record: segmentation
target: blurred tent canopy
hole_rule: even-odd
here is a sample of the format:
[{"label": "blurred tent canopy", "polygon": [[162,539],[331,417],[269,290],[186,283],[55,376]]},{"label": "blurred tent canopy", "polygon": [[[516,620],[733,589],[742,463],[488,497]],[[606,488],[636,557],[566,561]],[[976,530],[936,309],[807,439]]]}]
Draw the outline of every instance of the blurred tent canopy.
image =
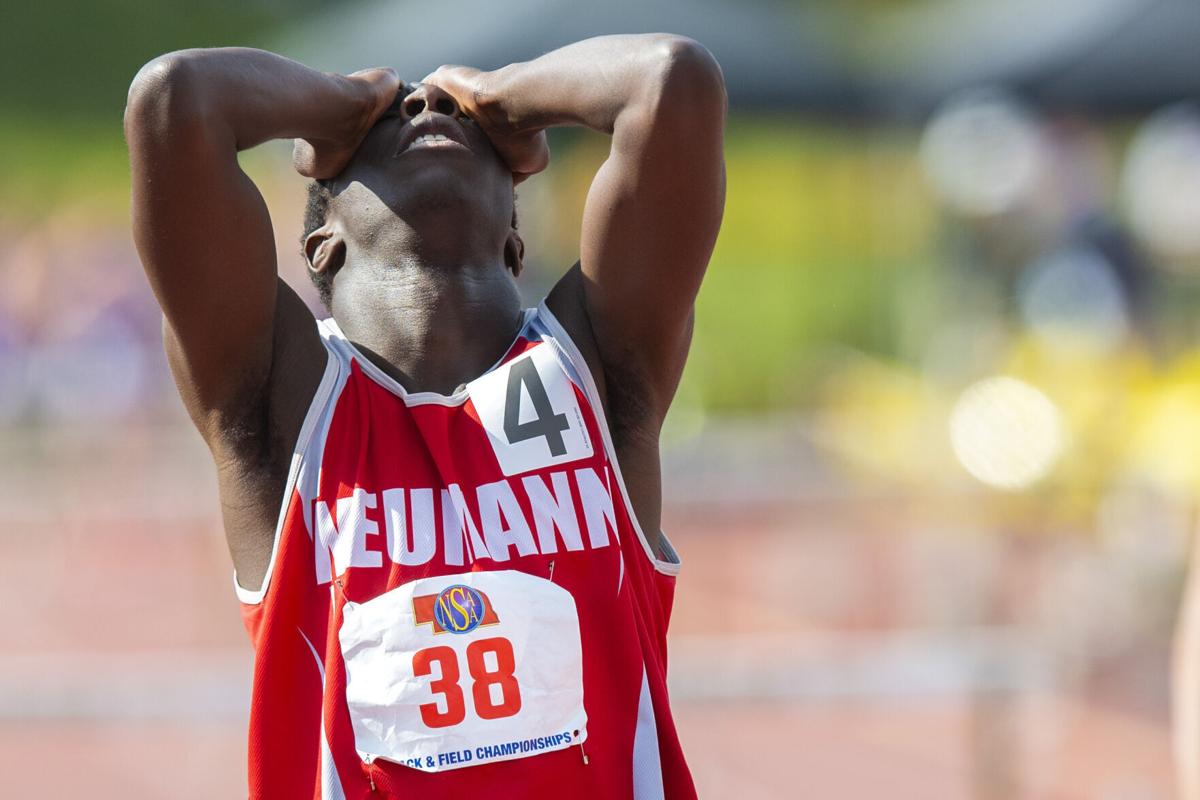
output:
[{"label": "blurred tent canopy", "polygon": [[0,63],[14,79],[0,86],[1,115],[119,118],[127,85],[139,66],[154,55],[181,47],[257,44],[272,47],[321,69],[344,71],[389,63],[411,81],[450,61],[491,69],[594,34],[664,30],[690,35],[707,45],[723,64],[734,107],[812,112],[886,112],[899,108],[926,110],[959,88],[1001,83],[1040,103],[1101,111],[1141,111],[1200,93],[1200,0],[853,0],[841,3],[791,0],[619,0],[589,4],[560,0],[462,0],[453,4],[379,0],[338,3],[327,0],[114,0],[105,3],[43,2],[8,4],[0,31]]},{"label": "blurred tent canopy", "polygon": [[591,36],[617,33],[668,32],[691,36],[711,49],[723,67],[732,105],[743,108],[839,113],[856,109],[860,97],[845,55],[841,23],[845,17],[819,6],[770,1],[740,2],[733,0],[616,0],[586,4],[562,0],[465,0],[456,3],[384,2],[330,8],[305,20],[274,43],[282,53],[322,70],[345,72],[376,65],[393,65],[406,80],[418,80],[443,63],[459,63],[490,70],[514,61],[529,60],[552,49]]},{"label": "blurred tent canopy", "polygon": [[1143,111],[1200,93],[1200,0],[933,0],[888,9],[799,2],[715,0],[621,0],[585,5],[563,0],[467,0],[453,4],[383,1],[323,9],[289,30],[273,44],[282,52],[320,69],[345,72],[371,65],[392,64],[408,80],[418,79],[443,63],[462,63],[487,69],[530,58],[576,40],[604,33],[667,31],[693,36],[711,49],[723,66],[734,108],[834,114],[904,111],[923,113],[962,88],[1000,84],[1041,105],[1104,113]]},{"label": "blurred tent canopy", "polygon": [[1200,0],[976,0],[972,2],[949,2],[942,0],[876,16],[865,44],[868,81],[880,106],[924,112],[958,90],[984,85],[1001,85],[1044,107],[1106,113],[1146,111],[1181,99],[1200,97]]}]

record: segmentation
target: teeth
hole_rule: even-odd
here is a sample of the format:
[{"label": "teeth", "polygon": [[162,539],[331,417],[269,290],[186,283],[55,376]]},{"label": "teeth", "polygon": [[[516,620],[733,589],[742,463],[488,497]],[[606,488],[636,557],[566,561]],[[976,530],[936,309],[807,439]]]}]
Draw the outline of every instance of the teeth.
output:
[{"label": "teeth", "polygon": [[425,143],[445,141],[451,141],[445,135],[439,134],[426,134],[418,137],[410,144],[406,150]]}]

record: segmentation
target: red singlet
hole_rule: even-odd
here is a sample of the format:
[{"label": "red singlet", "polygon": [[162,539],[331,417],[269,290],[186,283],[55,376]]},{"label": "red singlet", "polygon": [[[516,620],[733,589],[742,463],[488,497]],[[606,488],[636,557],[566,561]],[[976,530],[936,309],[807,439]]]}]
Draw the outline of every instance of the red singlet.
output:
[{"label": "red singlet", "polygon": [[569,797],[578,800],[694,799],[695,792],[672,721],[666,689],[666,635],[679,559],[657,560],[631,509],[595,384],[581,355],[545,304],[527,313],[519,335],[500,363],[453,395],[407,392],[352,346],[331,319],[317,324],[330,358],[295,447],[267,574],[260,592],[237,590],[256,653],[249,737],[249,789],[251,798],[334,800]]}]

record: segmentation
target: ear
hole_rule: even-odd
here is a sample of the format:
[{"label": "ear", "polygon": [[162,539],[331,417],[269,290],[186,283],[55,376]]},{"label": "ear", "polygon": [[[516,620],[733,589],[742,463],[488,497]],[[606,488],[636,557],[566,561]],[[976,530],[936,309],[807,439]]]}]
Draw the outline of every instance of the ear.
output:
[{"label": "ear", "polygon": [[523,260],[525,248],[522,238],[515,228],[510,230],[506,241],[504,251],[504,260],[506,265],[515,277],[519,276],[523,268]]},{"label": "ear", "polygon": [[331,223],[327,223],[308,235],[304,242],[304,253],[309,270],[315,273],[335,273],[344,264],[346,249],[345,242],[339,230]]}]

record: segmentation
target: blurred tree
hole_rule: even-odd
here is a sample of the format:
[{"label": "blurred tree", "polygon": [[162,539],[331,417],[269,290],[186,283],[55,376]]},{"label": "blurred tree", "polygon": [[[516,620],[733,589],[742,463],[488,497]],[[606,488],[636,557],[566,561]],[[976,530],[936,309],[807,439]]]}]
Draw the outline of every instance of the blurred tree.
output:
[{"label": "blurred tree", "polygon": [[137,68],[155,55],[183,47],[255,44],[277,25],[319,6],[322,0],[294,0],[285,4],[276,0],[106,0],[84,3],[73,0],[19,1],[6,5],[0,32],[0,71],[7,79],[0,83],[0,107],[5,115],[72,117],[119,117],[123,110],[126,89]]}]

